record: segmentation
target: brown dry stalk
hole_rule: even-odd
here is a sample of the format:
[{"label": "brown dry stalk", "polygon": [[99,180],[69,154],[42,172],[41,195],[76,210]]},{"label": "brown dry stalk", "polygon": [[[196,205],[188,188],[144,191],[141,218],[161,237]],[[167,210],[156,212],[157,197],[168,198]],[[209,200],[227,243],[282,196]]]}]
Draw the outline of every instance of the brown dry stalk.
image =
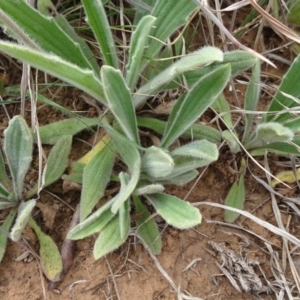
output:
[{"label": "brown dry stalk", "polygon": [[298,43],[300,43],[300,39],[298,35],[297,34],[282,23],[280,22],[272,16],[261,7],[257,4],[256,0],[248,0],[253,7],[261,14],[264,16],[269,24],[274,30],[275,31],[280,33],[292,40]]}]

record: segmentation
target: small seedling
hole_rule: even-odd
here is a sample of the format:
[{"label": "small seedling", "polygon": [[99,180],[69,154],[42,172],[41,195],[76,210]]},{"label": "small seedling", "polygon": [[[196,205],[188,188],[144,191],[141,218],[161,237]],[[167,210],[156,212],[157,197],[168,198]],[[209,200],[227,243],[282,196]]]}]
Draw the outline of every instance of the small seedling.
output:
[{"label": "small seedling", "polygon": [[[35,196],[42,189],[51,184],[61,177],[68,163],[68,157],[71,149],[72,137],[67,135],[58,139],[48,156],[46,166],[43,173],[43,186],[36,185],[25,193],[24,190],[25,176],[29,169],[32,160],[33,140],[33,135],[22,116],[16,116],[10,120],[8,128],[4,132],[4,139],[3,152],[5,156],[0,152],[0,209],[10,209],[10,212],[0,229],[0,261],[2,260],[5,253],[8,238],[15,242],[20,240],[23,231],[28,223],[36,233],[40,243],[40,256],[42,269],[45,275],[48,279],[53,281],[58,280],[57,275],[60,274],[62,267],[62,262],[58,248],[52,239],[41,231],[39,227],[34,221],[31,216],[37,200]],[[7,175],[4,156],[6,159],[9,171],[9,175]]]},{"label": "small seedling", "polygon": [[[214,104],[214,108],[220,113],[225,115],[223,121],[229,129],[223,132],[222,137],[227,141],[232,153],[238,153],[244,151],[253,157],[263,155],[267,152],[272,152],[282,156],[287,156],[291,155],[300,156],[299,148],[300,144],[299,133],[300,118],[293,114],[293,110],[298,107],[298,101],[300,94],[300,88],[299,84],[300,77],[299,73],[300,67],[300,55],[294,61],[282,80],[282,81],[267,110],[258,124],[253,127],[254,114],[257,110],[257,106],[260,96],[260,63],[257,61],[253,68],[252,75],[245,95],[243,119],[244,119],[244,129],[241,135],[237,133],[233,125],[229,106],[224,97],[222,95]],[[245,162],[243,158],[241,164],[241,168],[237,182],[233,185],[225,201],[225,204],[242,210],[245,199],[245,188],[244,184]],[[240,214],[226,211],[224,219],[228,222],[233,222]]]}]

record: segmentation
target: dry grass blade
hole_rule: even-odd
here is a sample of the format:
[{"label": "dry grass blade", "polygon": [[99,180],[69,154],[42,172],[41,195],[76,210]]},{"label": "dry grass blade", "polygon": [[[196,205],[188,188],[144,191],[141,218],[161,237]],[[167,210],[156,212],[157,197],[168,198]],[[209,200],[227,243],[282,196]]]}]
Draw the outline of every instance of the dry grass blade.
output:
[{"label": "dry grass blade", "polygon": [[179,300],[183,299],[188,300],[204,300],[201,298],[185,295],[180,291],[180,287],[179,286],[178,288],[169,275],[163,268],[156,257],[156,256],[151,253],[151,251],[148,251],[149,254],[153,260],[157,268],[160,272],[166,279],[170,284],[175,291],[177,292],[177,296]]},{"label": "dry grass blade", "polygon": [[262,8],[257,4],[256,0],[248,0],[251,5],[261,14],[264,16],[269,24],[275,31],[280,33],[290,39],[298,43],[300,43],[300,39],[298,35],[286,26],[280,22],[268,13]]},{"label": "dry grass blade", "polygon": [[185,272],[194,266],[197,262],[203,260],[200,258],[195,258],[197,259],[193,259],[182,271],[183,274]]},{"label": "dry grass blade", "polygon": [[105,258],[106,263],[108,268],[111,275],[111,276],[114,286],[117,298],[118,299],[120,300],[120,296],[119,291],[117,284],[115,280],[115,275],[112,270],[109,262],[107,258]]},{"label": "dry grass blade", "polygon": [[238,292],[242,293],[242,292],[236,281],[233,277],[226,269],[227,268],[222,267],[218,262],[215,262],[215,263],[217,266],[228,279],[232,285]]},{"label": "dry grass blade", "polygon": [[277,293],[277,299],[284,299],[279,296],[285,293],[288,295],[288,299],[295,299],[292,295],[289,282],[288,281],[284,274],[284,270],[282,270],[282,268],[279,262],[278,253],[273,251],[272,246],[267,243],[265,244],[268,249],[270,253],[271,259],[270,264],[273,275],[277,283],[276,285],[280,288],[279,295]]},{"label": "dry grass blade", "polygon": [[[252,235],[265,242],[265,243],[269,243],[272,244],[272,242],[271,242],[259,235],[252,231],[245,228],[244,227],[233,224],[223,222],[219,221],[211,220],[206,220],[207,223],[213,224],[217,224],[222,226],[226,226],[232,228],[244,231],[251,235]],[[222,231],[223,232],[227,234],[229,234],[228,232]],[[242,239],[240,235],[234,234],[240,237]]]},{"label": "dry grass blade", "polygon": [[272,62],[262,55],[252,49],[247,47],[239,42],[227,29],[221,21],[216,17],[207,3],[199,3],[199,0],[194,0],[195,4],[200,4],[201,9],[202,9],[206,16],[208,18],[218,26],[221,32],[223,32],[232,43],[239,48],[252,54],[256,57],[260,59],[269,64],[275,68],[277,67],[272,63]]},{"label": "dry grass blade", "polygon": [[[289,247],[288,242],[284,237],[283,240],[283,247],[282,254],[283,266],[284,272],[286,269],[286,261],[287,259],[294,279],[294,281],[298,290],[298,292],[300,291],[299,286],[300,288],[300,279],[289,250]],[[272,207],[275,217],[276,220],[278,224],[279,228],[285,230],[285,228],[283,224],[280,211],[275,197],[274,192],[270,191],[272,202]],[[269,166],[268,161],[266,155],[265,157],[265,167],[269,172]],[[270,177],[267,173],[266,175],[269,185],[271,184],[271,179]],[[285,287],[287,290],[288,295],[291,295],[291,291]],[[283,282],[286,283],[286,279],[284,278]],[[285,276],[281,273],[281,277]],[[289,215],[289,219],[290,221],[290,217]],[[287,227],[288,229],[288,224]]]},{"label": "dry grass blade", "polygon": [[203,10],[208,14],[223,32],[231,41],[232,43],[241,49],[248,52],[252,54],[258,58],[262,60],[276,68],[276,66],[269,60],[262,55],[258,53],[252,49],[247,47],[239,42],[224,26],[223,24],[219,22],[219,21],[210,10],[206,8],[206,9]]},{"label": "dry grass blade", "polygon": [[193,206],[205,205],[217,207],[224,209],[230,210],[234,212],[236,212],[250,219],[259,225],[280,236],[287,239],[288,240],[299,247],[300,247],[300,240],[298,239],[294,236],[284,230],[280,229],[269,223],[260,219],[248,212],[231,207],[224,205],[216,203],[209,202],[203,201],[205,202],[199,202],[193,203]]},{"label": "dry grass blade", "polygon": [[269,24],[274,30],[275,31],[298,43],[300,43],[300,39],[298,35],[293,31],[283,24],[276,19],[266,11],[259,5],[258,5],[256,0],[244,0],[237,3],[233,4],[228,7],[224,9],[221,10],[224,11],[230,11],[235,10],[244,6],[250,3],[261,15],[265,17],[266,20]]}]

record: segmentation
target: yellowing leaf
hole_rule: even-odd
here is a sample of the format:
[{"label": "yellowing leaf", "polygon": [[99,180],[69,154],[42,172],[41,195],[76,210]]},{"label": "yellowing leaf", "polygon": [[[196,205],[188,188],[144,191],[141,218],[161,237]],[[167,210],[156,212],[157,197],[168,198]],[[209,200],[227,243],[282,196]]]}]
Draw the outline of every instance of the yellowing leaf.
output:
[{"label": "yellowing leaf", "polygon": [[86,164],[100,151],[106,146],[110,139],[109,135],[106,134],[93,148],[93,149],[86,154],[81,158],[78,161],[78,163]]},{"label": "yellowing leaf", "polygon": [[293,183],[297,181],[300,177],[300,167],[296,172],[292,171],[283,171],[279,173],[275,176],[276,178],[271,181],[271,187],[273,188],[277,185],[282,182],[291,183]]},{"label": "yellowing leaf", "polygon": [[41,265],[43,272],[47,278],[51,281],[59,281],[63,269],[63,265],[61,256],[59,250],[57,246],[51,237],[42,232],[39,227],[31,217],[28,223],[32,228],[35,232],[39,240],[40,246],[40,257]]}]

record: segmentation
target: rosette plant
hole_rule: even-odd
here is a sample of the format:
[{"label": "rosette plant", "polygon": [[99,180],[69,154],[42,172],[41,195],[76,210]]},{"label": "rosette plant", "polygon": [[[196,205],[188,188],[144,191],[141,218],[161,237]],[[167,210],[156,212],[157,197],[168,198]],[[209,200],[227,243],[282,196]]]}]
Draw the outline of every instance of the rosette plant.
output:
[{"label": "rosette plant", "polygon": [[[71,84],[95,99],[106,114],[99,119],[90,119],[79,117],[68,119],[41,127],[40,134],[43,143],[54,143],[63,135],[73,135],[89,126],[100,126],[107,132],[89,161],[73,163],[74,173],[63,177],[82,184],[80,204],[80,222],[68,233],[68,238],[76,240],[94,234],[98,234],[94,247],[94,255],[97,259],[119,247],[128,237],[132,224],[130,213],[135,211],[139,216],[134,223],[138,237],[155,255],[161,251],[161,240],[158,226],[150,214],[154,210],[169,224],[183,230],[201,223],[201,215],[198,209],[177,197],[164,193],[164,186],[168,184],[183,185],[194,179],[198,173],[197,168],[208,165],[218,158],[217,143],[221,141],[221,135],[218,130],[196,122],[211,104],[213,104],[227,84],[230,77],[252,66],[256,60],[253,56],[245,52],[237,51],[225,53],[214,47],[207,47],[185,54],[183,39],[174,40],[174,51],[170,53],[169,47],[164,47],[165,43],[178,29],[185,25],[189,18],[199,7],[192,1],[162,0],[152,1],[148,6],[137,6],[125,67],[120,65],[118,51],[103,3],[99,0],[82,0],[87,23],[94,34],[101,54],[101,64],[97,62],[94,55],[84,40],[79,37],[63,16],[57,13],[46,15],[31,7],[21,0],[9,0],[0,2],[0,15],[2,24],[8,33],[20,43],[0,41],[0,51]],[[180,91],[174,101],[174,106],[166,120],[140,116],[140,112],[149,99],[153,99],[158,94],[173,89]],[[116,194],[95,210],[99,200],[103,198],[108,184],[112,179],[120,182],[120,188]],[[139,133],[139,127],[152,129],[158,136],[158,143],[151,145],[142,143]],[[117,156],[122,167],[116,175],[114,167]],[[176,147],[176,142],[181,137],[189,139],[182,145]]]},{"label": "rosette plant", "polygon": [[[227,128],[222,134],[223,139],[226,140],[233,154],[244,153],[241,157],[239,174],[236,181],[231,188],[228,195],[225,200],[225,204],[242,210],[245,199],[245,190],[244,179],[246,168],[246,156],[250,157],[261,156],[268,152],[274,153],[280,156],[300,156],[300,140],[299,136],[300,132],[300,118],[294,113],[299,109],[298,101],[300,94],[300,87],[298,83],[300,79],[300,55],[294,61],[282,79],[281,83],[273,97],[267,110],[261,114],[260,118],[256,118],[257,114],[257,107],[260,97],[260,63],[257,61],[253,67],[252,75],[245,94],[244,105],[242,112],[243,126],[243,130],[241,133],[237,132],[233,123],[229,105],[224,96],[220,95],[213,105],[216,110],[223,115],[222,119]],[[240,214],[227,210],[225,213],[225,220],[228,222],[234,222]]]},{"label": "rosette plant", "polygon": [[[0,260],[1,262],[6,250],[7,242],[8,238],[15,242],[19,241],[25,227],[28,223],[36,233],[40,244],[40,258],[42,270],[48,279],[53,281],[58,280],[63,268],[63,263],[58,249],[54,241],[42,231],[31,216],[31,214],[36,204],[38,198],[36,195],[43,189],[59,179],[65,170],[68,164],[68,157],[71,149],[72,139],[72,135],[65,135],[59,138],[52,148],[48,156],[39,182],[27,191],[25,191],[25,177],[29,169],[33,158],[32,153],[34,144],[33,135],[25,120],[20,116],[16,116],[11,119],[7,128],[4,132],[3,156],[0,150],[0,210],[4,210],[11,209],[5,220],[0,228]],[[8,168],[8,172],[6,171],[5,162],[7,162]]]}]

